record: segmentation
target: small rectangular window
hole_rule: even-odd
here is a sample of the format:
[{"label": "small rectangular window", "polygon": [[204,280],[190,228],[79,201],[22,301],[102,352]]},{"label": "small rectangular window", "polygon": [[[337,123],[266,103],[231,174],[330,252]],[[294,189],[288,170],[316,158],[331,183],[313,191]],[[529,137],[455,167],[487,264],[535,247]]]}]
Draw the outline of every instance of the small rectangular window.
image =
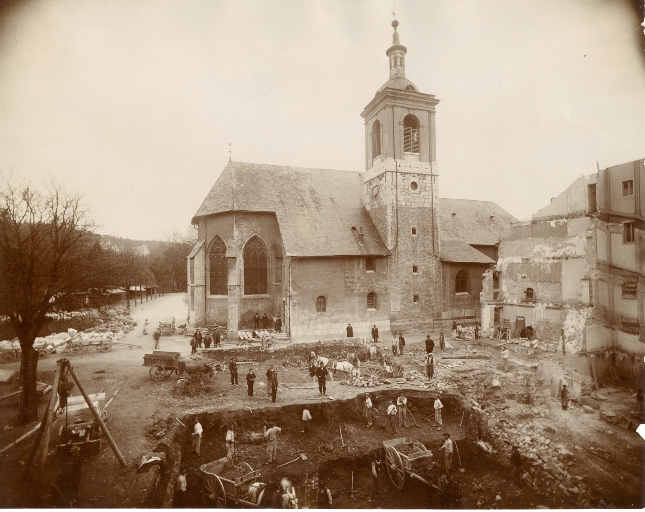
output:
[{"label": "small rectangular window", "polygon": [[416,274],[418,273],[418,266],[413,266],[413,273]]},{"label": "small rectangular window", "polygon": [[622,197],[634,196],[634,191],[633,180],[627,180],[622,182]]},{"label": "small rectangular window", "polygon": [[376,272],[375,271],[375,258],[371,257],[367,257],[365,261],[366,263],[366,271]]},{"label": "small rectangular window", "polygon": [[413,294],[413,304],[417,305],[418,303],[419,305],[419,295],[415,294],[414,296]]},{"label": "small rectangular window", "polygon": [[633,242],[635,241],[634,224],[633,222],[625,222],[623,225],[623,241],[624,243]]},{"label": "small rectangular window", "polygon": [[411,229],[412,235],[417,235],[417,229],[416,227],[412,227],[412,231]]}]

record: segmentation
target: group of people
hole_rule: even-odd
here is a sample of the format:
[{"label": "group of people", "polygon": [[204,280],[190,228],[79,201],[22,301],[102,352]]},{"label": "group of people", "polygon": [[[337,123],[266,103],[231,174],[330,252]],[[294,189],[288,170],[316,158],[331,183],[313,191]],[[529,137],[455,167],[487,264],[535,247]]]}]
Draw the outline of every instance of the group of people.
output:
[{"label": "group of people", "polygon": [[[278,375],[273,365],[271,365],[266,372],[267,388],[267,393],[272,399],[272,403],[276,402],[278,386]],[[253,397],[254,391],[254,385],[256,377],[253,367],[250,367],[246,375],[247,389],[247,393],[249,397]],[[231,385],[235,385],[239,384],[237,362],[234,357],[230,359],[229,365],[229,369],[231,381]]]},{"label": "group of people", "polygon": [[207,332],[205,336],[203,336],[200,329],[196,329],[196,330],[191,339],[190,344],[192,349],[190,354],[192,355],[197,353],[197,348],[210,348],[211,346],[215,347],[219,347],[221,344],[221,335],[218,328],[216,329],[214,335],[212,336]]},{"label": "group of people", "polygon": [[[261,328],[265,330],[269,328],[271,322],[265,312],[261,318],[256,311],[254,318],[254,329],[258,330]],[[277,316],[274,323],[275,332],[281,332],[282,324],[282,320],[280,316]]]}]

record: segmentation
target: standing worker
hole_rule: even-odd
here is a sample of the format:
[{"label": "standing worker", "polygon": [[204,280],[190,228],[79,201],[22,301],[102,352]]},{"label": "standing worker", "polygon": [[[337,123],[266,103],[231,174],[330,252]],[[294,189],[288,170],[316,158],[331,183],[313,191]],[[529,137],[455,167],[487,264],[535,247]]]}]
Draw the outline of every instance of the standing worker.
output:
[{"label": "standing worker", "polygon": [[440,347],[440,351],[443,352],[445,351],[445,337],[442,331],[440,331],[439,340]]},{"label": "standing worker", "polygon": [[426,374],[428,378],[428,379],[432,379],[434,375],[434,356],[432,352],[431,352],[426,355],[426,356],[424,364],[425,364],[426,370]]},{"label": "standing worker", "polygon": [[323,479],[319,479],[319,484],[317,494],[316,505],[318,509],[331,509],[333,501],[332,496],[330,489],[326,485],[326,483]]},{"label": "standing worker", "polygon": [[302,418],[302,431],[300,432],[305,433],[305,434],[309,432],[309,424],[312,418],[311,417],[309,410],[305,408],[303,411]]},{"label": "standing worker", "polygon": [[147,335],[147,328],[149,324],[148,319],[145,319],[143,329],[143,334],[146,335]]},{"label": "standing worker", "polygon": [[374,343],[378,343],[379,333],[379,331],[375,323],[371,331],[372,336],[373,340]]},{"label": "standing worker", "polygon": [[397,398],[398,420],[398,425],[399,427],[403,426],[408,427],[407,420],[407,398],[402,395]]},{"label": "standing worker", "polygon": [[393,336],[391,344],[391,349],[394,356],[396,356],[399,342],[398,344],[398,338],[396,334],[393,334]]},{"label": "standing worker", "polygon": [[456,337],[457,333],[457,325],[456,321],[453,321],[452,324],[452,334],[453,338]]},{"label": "standing worker", "polygon": [[480,325],[476,324],[474,329],[474,333],[475,339],[479,339],[479,330],[480,332],[479,326]]},{"label": "standing worker", "polygon": [[280,316],[277,316],[276,320],[275,321],[275,332],[281,332],[282,321]]},{"label": "standing worker", "polygon": [[254,326],[255,330],[258,330],[260,326],[260,318],[257,312],[256,311],[254,318]]},{"label": "standing worker", "polygon": [[197,328],[196,335],[197,345],[200,349],[202,347],[202,343],[203,339],[201,331],[198,329]]},{"label": "standing worker", "polygon": [[367,426],[370,427],[372,426],[372,418],[373,406],[370,395],[366,394],[365,404],[364,409],[364,417],[366,418],[367,422]]},{"label": "standing worker", "polygon": [[272,369],[271,380],[271,390],[272,402],[275,403],[276,401],[278,385],[278,380],[277,371],[273,370]]},{"label": "standing worker", "polygon": [[351,325],[351,323],[349,323],[346,329],[346,333],[348,338],[354,337],[353,336],[353,329]]},{"label": "standing worker", "polygon": [[213,343],[214,347],[219,347],[221,342],[221,335],[218,327],[215,331]]},{"label": "standing worker", "polygon": [[396,428],[396,425],[397,409],[393,402],[394,401],[389,401],[389,404],[387,410],[387,415],[388,421],[392,429],[393,436],[394,434],[395,436],[397,432]]},{"label": "standing worker", "polygon": [[563,383],[561,391],[561,400],[562,410],[567,410],[568,408],[568,392],[567,385]]},{"label": "standing worker", "polygon": [[176,490],[175,497],[174,508],[184,508],[185,506],[186,499],[187,481],[186,477],[187,471],[185,467],[181,467],[176,483]]},{"label": "standing worker", "polygon": [[316,370],[316,377],[318,378],[319,392],[322,396],[326,396],[326,379],[329,373],[321,360],[317,369]]},{"label": "standing worker", "polygon": [[272,381],[273,365],[271,365],[267,371],[266,373],[267,385],[267,390],[268,396],[271,396],[272,392]]},{"label": "standing worker", "polygon": [[227,431],[225,440],[226,442],[227,453],[226,457],[227,461],[231,463],[233,462],[235,449],[234,448],[235,437],[234,432],[234,426],[230,425]]},{"label": "standing worker", "polygon": [[249,370],[246,376],[247,385],[248,389],[248,396],[251,397],[253,396],[253,392],[254,382],[256,378],[256,376],[254,372],[253,373],[253,368],[249,368]]},{"label": "standing worker", "polygon": [[195,423],[193,432],[192,437],[192,452],[199,456],[200,456],[200,449],[203,430],[198,418],[195,418]]},{"label": "standing worker", "polygon": [[436,398],[434,403],[435,415],[435,421],[438,425],[442,426],[442,421],[441,410],[443,407],[443,405],[439,398]]},{"label": "standing worker", "polygon": [[208,331],[204,339],[204,345],[206,349],[209,349],[212,343],[212,338],[209,332],[208,334]]},{"label": "standing worker", "polygon": [[229,369],[231,377],[231,384],[234,385],[238,384],[238,378],[237,365],[235,359],[236,358],[231,358],[231,360],[229,364]]},{"label": "standing worker", "polygon": [[271,428],[267,429],[265,424],[264,429],[264,436],[267,443],[267,447],[266,449],[268,457],[268,461],[264,463],[267,464],[274,461],[276,457],[277,451],[277,436],[281,433],[281,429],[274,424]]},{"label": "standing worker", "polygon": [[503,363],[503,371],[506,372],[508,371],[509,352],[506,346],[505,345],[504,347],[501,354],[502,355]]},{"label": "standing worker", "polygon": [[445,463],[446,471],[448,474],[452,471],[452,466],[453,444],[449,433],[444,433],[445,441],[440,450],[445,448]]},{"label": "standing worker", "polygon": [[426,353],[428,354],[433,352],[435,344],[433,340],[431,339],[430,335],[427,335],[425,342],[426,349]]},{"label": "standing worker", "polygon": [[154,349],[157,350],[159,349],[160,333],[158,329],[157,328],[153,334],[154,345]]},{"label": "standing worker", "polygon": [[402,332],[399,336],[399,340],[398,344],[399,352],[400,355],[404,355],[405,340],[403,336],[403,334]]},{"label": "standing worker", "polygon": [[191,347],[191,355],[193,355],[197,353],[197,339],[196,332],[191,339],[190,343]]}]

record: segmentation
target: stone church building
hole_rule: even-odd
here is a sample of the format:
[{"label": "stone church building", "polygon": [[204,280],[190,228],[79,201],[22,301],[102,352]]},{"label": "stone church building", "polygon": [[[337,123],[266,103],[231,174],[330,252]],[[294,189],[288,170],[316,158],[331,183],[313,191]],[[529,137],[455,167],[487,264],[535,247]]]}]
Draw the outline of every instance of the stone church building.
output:
[{"label": "stone church building", "polygon": [[236,337],[238,329],[252,328],[254,314],[282,319],[283,330],[296,339],[320,339],[344,336],[347,324],[351,322],[356,336],[369,336],[372,325],[377,325],[383,337],[391,331],[427,325],[437,318],[450,318],[450,310],[478,309],[483,273],[496,262],[498,242],[508,233],[513,217],[493,202],[440,198],[435,125],[437,97],[421,92],[405,75],[406,47],[401,44],[395,20],[393,42],[386,54],[389,60],[389,79],[362,111],[365,127],[365,172],[360,172],[229,162],[191,220],[198,228],[198,241],[188,257],[189,319],[190,325],[226,324],[229,337]]}]

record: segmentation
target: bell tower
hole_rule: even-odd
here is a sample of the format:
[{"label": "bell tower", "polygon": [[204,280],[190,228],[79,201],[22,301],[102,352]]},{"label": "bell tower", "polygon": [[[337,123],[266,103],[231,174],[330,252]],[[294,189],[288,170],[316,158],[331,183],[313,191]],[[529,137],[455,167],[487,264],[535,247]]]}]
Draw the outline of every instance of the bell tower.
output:
[{"label": "bell tower", "polygon": [[395,19],[391,24],[394,29],[392,44],[386,51],[389,62],[389,80],[380,88],[361,114],[365,125],[365,171],[363,177],[364,204],[381,236],[391,253],[389,265],[390,317],[392,324],[411,325],[434,319],[434,305],[440,306],[440,273],[437,202],[438,198],[438,168],[436,159],[435,110],[439,101],[434,95],[422,93],[405,75],[405,60],[407,48],[401,44],[397,28],[399,24]]}]

